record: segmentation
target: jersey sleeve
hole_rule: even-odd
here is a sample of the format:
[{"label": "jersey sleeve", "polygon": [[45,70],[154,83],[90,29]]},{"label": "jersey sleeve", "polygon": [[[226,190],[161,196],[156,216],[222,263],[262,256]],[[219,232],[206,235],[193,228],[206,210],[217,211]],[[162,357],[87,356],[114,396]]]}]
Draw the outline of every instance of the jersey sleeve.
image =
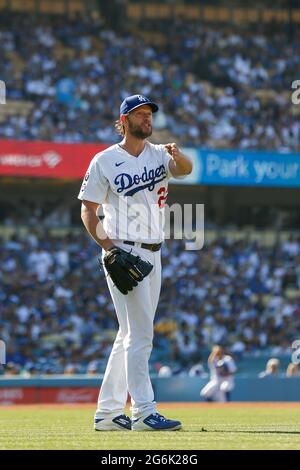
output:
[{"label": "jersey sleeve", "polygon": [[234,361],[231,357],[228,357],[226,361],[226,365],[228,369],[228,371],[230,374],[234,374],[235,373],[237,369]]},{"label": "jersey sleeve", "polygon": [[109,187],[109,183],[107,179],[104,175],[99,160],[94,157],[90,164],[88,169],[83,180],[79,194],[78,199],[82,200],[86,200],[100,204],[104,203],[106,199],[107,193]]}]

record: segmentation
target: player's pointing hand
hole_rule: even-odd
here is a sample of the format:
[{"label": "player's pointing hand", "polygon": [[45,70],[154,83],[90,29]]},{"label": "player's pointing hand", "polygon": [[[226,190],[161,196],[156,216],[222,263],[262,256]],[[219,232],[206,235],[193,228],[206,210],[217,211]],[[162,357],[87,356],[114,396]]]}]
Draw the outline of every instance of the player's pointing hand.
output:
[{"label": "player's pointing hand", "polygon": [[165,145],[165,148],[168,152],[172,158],[175,162],[177,161],[181,154],[181,153],[176,143],[169,143]]},{"label": "player's pointing hand", "polygon": [[193,167],[192,163],[188,157],[187,157],[181,152],[176,143],[169,143],[164,145],[164,147],[170,156],[171,158],[169,165],[169,170],[170,168],[171,174],[175,177],[190,174],[192,171]]}]

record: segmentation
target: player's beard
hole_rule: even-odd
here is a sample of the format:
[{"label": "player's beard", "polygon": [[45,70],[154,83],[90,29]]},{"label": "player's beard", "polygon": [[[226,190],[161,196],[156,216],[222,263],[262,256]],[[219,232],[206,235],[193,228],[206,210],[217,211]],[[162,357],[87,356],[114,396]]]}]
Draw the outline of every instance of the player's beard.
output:
[{"label": "player's beard", "polygon": [[142,126],[138,125],[134,125],[128,118],[129,130],[130,134],[135,137],[143,140],[152,135],[152,126],[150,123],[149,128],[149,130],[147,131],[143,131]]}]

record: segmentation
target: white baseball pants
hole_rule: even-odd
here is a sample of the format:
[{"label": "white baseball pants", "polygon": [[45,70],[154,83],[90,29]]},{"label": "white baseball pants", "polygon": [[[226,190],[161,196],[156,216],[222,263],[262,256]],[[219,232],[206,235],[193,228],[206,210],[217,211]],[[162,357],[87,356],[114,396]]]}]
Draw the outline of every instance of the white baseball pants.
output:
[{"label": "white baseball pants", "polygon": [[213,379],[210,381],[208,383],[201,391],[200,394],[203,398],[208,399],[212,399],[218,402],[226,402],[226,397],[225,393],[233,390],[234,386],[234,382],[232,378],[227,378],[229,379]]},{"label": "white baseball pants", "polygon": [[132,252],[153,263],[153,268],[149,275],[130,292],[125,296],[114,286],[109,276],[107,276],[108,287],[114,304],[119,325],[119,329],[109,358],[99,395],[95,418],[112,418],[124,413],[124,409],[129,392],[131,399],[131,411],[133,419],[156,412],[156,404],[154,400],[154,395],[150,379],[148,363],[152,348],[153,334],[153,325],[155,313],[158,303],[161,285],[161,251],[154,252],[134,246],[130,246],[114,240],[115,245]]}]

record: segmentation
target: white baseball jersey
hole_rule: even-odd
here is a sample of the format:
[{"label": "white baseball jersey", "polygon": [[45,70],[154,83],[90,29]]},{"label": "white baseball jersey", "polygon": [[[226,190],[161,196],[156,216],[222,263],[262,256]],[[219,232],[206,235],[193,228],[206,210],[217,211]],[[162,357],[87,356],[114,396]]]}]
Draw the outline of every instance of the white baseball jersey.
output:
[{"label": "white baseball jersey", "polygon": [[236,371],[236,367],[235,362],[231,356],[229,355],[224,355],[221,360],[216,360],[211,364],[210,369],[211,375],[211,379],[220,379],[218,378],[224,379],[224,376],[220,376],[218,372],[218,368],[216,367],[217,363],[218,363],[222,362],[228,372],[228,375],[233,375]]},{"label": "white baseball jersey", "polygon": [[82,200],[88,200],[102,205],[104,216],[103,226],[110,239],[117,240],[129,240],[139,242],[157,243],[162,241],[164,237],[163,227],[164,223],[164,204],[168,190],[168,181],[172,175],[169,169],[170,156],[163,145],[155,145],[146,141],[144,149],[138,157],[131,155],[118,144],[113,145],[101,152],[95,155],[90,164],[84,179],[78,198]]}]

